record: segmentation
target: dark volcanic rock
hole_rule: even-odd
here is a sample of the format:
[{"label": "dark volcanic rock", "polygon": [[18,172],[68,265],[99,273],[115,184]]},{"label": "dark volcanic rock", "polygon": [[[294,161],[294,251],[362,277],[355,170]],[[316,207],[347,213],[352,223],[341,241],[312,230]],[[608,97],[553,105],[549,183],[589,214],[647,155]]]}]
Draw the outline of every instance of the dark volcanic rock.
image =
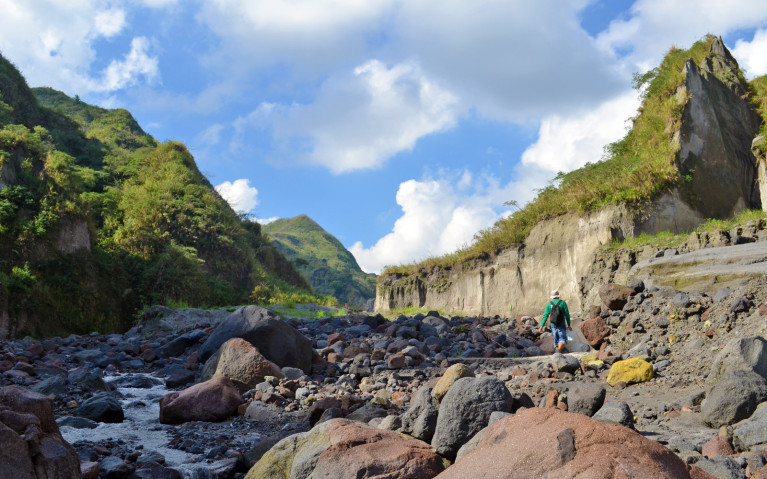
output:
[{"label": "dark volcanic rock", "polygon": [[232,338],[242,338],[255,346],[264,357],[282,367],[287,366],[296,367],[308,373],[311,369],[313,354],[312,343],[288,323],[280,319],[271,311],[255,306],[246,306],[232,313],[229,318],[222,322],[199,349],[199,359],[205,361],[216,352],[223,343]]},{"label": "dark volcanic rock", "polygon": [[0,477],[10,479],[27,478],[66,479],[77,479],[81,477],[80,462],[73,448],[62,438],[54,418],[52,401],[48,397],[17,386],[0,387]]},{"label": "dark volcanic rock", "polygon": [[511,412],[513,405],[513,399],[510,393],[503,383],[494,377],[474,378],[465,377],[456,380],[442,399],[440,403],[436,429],[431,442],[439,454],[448,457],[454,457],[461,446],[480,430],[487,426],[491,414],[495,411]]},{"label": "dark volcanic rock", "polygon": [[119,401],[107,393],[102,393],[94,396],[83,402],[81,406],[74,410],[74,414],[97,422],[110,423],[121,423],[124,419],[124,412]]}]

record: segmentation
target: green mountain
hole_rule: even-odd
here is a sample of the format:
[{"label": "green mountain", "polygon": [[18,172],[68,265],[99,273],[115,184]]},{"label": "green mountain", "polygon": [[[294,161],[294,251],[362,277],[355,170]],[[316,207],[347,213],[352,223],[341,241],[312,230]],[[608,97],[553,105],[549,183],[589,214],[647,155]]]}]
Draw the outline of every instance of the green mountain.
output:
[{"label": "green mountain", "polygon": [[263,226],[263,232],[271,238],[275,247],[294,263],[303,276],[308,280],[315,292],[336,297],[340,303],[347,303],[353,306],[364,306],[366,302],[375,297],[375,275],[363,273],[352,254],[334,237],[306,215],[300,215],[293,218],[281,219]]},{"label": "green mountain", "polygon": [[160,143],[144,132],[126,109],[109,110],[91,106],[49,88],[30,89],[17,69],[0,55],[0,336],[40,335],[114,331],[129,327],[139,310],[151,304],[211,306],[243,303],[255,287],[273,292],[310,288],[301,275],[261,234],[260,225],[238,217],[200,172],[185,145],[175,142]]}]

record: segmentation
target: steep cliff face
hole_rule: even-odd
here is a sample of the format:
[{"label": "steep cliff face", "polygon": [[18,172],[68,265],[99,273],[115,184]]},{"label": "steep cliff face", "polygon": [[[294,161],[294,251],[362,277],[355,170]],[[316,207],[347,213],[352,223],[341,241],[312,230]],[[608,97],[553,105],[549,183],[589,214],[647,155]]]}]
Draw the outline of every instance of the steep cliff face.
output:
[{"label": "steep cliff face", "polygon": [[398,309],[411,306],[442,309],[469,314],[485,315],[508,314],[510,305],[519,313],[534,313],[544,307],[551,289],[558,289],[574,310],[579,310],[582,306],[579,280],[592,263],[595,250],[613,240],[634,234],[633,216],[622,207],[611,207],[588,215],[566,215],[540,223],[533,228],[526,243],[520,247],[507,249],[494,256],[449,268],[438,268],[415,275],[396,276],[392,275],[382,276],[378,283],[376,302],[376,310]]},{"label": "steep cliff face", "polygon": [[648,216],[640,221],[639,232],[655,233],[661,231],[681,232],[690,230],[707,218],[728,218],[747,208],[761,207],[757,177],[756,158],[750,149],[762,121],[747,100],[747,86],[742,80],[737,63],[718,37],[711,44],[709,54],[699,66],[691,59],[686,62],[683,72],[685,76],[684,86],[680,87],[676,96],[677,101],[686,101],[678,135],[674,139],[680,145],[676,165],[683,179],[680,185],[655,200]]},{"label": "steep cliff face", "polygon": [[[467,314],[508,315],[510,303],[516,313],[538,313],[544,305],[551,289],[559,289],[574,311],[590,306],[602,276],[627,278],[630,266],[656,252],[632,253],[630,258],[602,258],[602,266],[610,270],[594,272],[600,247],[614,239],[666,231],[677,233],[690,231],[707,218],[729,218],[744,209],[761,207],[757,160],[751,150],[752,141],[759,131],[761,120],[747,99],[748,88],[735,60],[718,38],[707,37],[708,49],[698,56],[700,65],[691,59],[684,64],[679,81],[662,101],[674,102],[678,115],[667,118],[666,133],[677,154],[671,155],[680,180],[640,204],[625,206],[608,206],[596,212],[579,214],[571,213],[539,222],[520,246],[510,247],[486,258],[463,264],[422,269],[410,275],[384,274],[378,280],[376,308],[382,310],[412,306],[443,309]],[[761,188],[767,191],[767,173]]]}]

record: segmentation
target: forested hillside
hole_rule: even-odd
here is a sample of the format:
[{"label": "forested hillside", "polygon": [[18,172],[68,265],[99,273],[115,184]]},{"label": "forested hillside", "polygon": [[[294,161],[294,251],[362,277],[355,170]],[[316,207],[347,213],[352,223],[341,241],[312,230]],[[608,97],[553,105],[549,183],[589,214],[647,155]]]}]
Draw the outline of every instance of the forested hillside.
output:
[{"label": "forested hillside", "polygon": [[375,276],[362,271],[351,253],[342,245],[340,241],[306,215],[300,215],[293,218],[280,219],[264,226],[264,232],[273,240],[274,244],[298,269],[310,283],[315,292],[336,297],[340,303],[347,303],[351,306],[362,307],[375,296]]},{"label": "forested hillside", "polygon": [[30,89],[17,69],[0,55],[0,335],[44,334],[119,330],[129,325],[139,310],[151,304],[208,306],[244,303],[256,285],[273,293],[297,289],[309,291],[310,287],[290,263],[261,236],[260,225],[238,217],[197,168],[194,159],[184,145],[173,141],[161,144],[145,133],[126,109],[107,110],[89,105],[48,88]]}]

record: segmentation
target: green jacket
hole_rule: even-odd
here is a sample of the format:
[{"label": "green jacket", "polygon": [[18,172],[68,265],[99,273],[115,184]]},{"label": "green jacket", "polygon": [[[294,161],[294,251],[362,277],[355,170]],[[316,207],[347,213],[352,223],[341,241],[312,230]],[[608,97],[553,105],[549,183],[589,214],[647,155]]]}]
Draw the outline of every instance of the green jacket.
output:
[{"label": "green jacket", "polygon": [[557,304],[564,315],[566,322],[566,326],[570,328],[570,315],[567,304],[564,300],[560,299],[554,299],[547,303],[540,326],[543,327],[548,319],[551,311],[552,306],[552,302],[557,301],[555,304]]}]

